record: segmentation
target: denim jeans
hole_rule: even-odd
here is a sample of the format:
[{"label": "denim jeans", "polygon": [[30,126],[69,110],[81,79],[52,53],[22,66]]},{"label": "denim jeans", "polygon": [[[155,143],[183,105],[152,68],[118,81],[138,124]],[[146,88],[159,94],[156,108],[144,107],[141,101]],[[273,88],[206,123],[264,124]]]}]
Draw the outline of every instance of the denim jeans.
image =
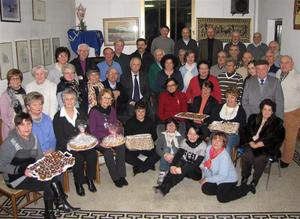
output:
[{"label": "denim jeans", "polygon": [[165,171],[163,172],[169,171],[170,165],[163,157],[160,159],[160,171]]},{"label": "denim jeans", "polygon": [[240,139],[239,135],[237,134],[227,134],[228,140],[226,147],[227,152],[231,155],[232,149],[234,147],[239,145]]}]

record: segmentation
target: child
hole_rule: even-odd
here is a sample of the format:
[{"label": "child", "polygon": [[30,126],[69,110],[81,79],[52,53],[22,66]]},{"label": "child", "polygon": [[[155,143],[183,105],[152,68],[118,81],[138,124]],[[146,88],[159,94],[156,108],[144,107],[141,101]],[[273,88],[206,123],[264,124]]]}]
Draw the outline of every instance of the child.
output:
[{"label": "child", "polygon": [[160,173],[157,182],[160,185],[163,181],[163,180],[166,175],[173,160],[174,156],[178,150],[179,144],[182,140],[183,139],[180,133],[177,131],[179,126],[178,122],[173,118],[170,118],[165,121],[165,131],[160,133],[161,134],[155,142],[157,154],[161,157],[160,162]]},{"label": "child", "polygon": [[188,130],[187,135],[187,139],[182,140],[180,144],[179,148],[170,166],[170,170],[164,179],[161,185],[155,187],[155,192],[159,191],[162,195],[166,195],[169,191],[169,190],[186,177],[190,178],[194,180],[200,180],[202,177],[202,173],[199,167],[204,157],[207,146],[200,136],[200,132],[198,128],[192,125]]}]

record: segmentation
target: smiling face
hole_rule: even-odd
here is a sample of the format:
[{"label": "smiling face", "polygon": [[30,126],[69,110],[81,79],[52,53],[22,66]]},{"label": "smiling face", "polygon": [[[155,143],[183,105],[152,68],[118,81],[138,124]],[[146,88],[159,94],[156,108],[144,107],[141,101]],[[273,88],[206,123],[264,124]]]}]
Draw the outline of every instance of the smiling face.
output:
[{"label": "smiling face", "polygon": [[169,93],[174,93],[177,89],[178,85],[172,80],[168,82],[166,88]]},{"label": "smiling face", "polygon": [[232,35],[231,39],[232,37],[232,42],[233,44],[237,44],[240,40],[240,33],[238,32],[233,32]]},{"label": "smiling face", "polygon": [[[65,65],[68,61],[69,58],[67,53],[63,52],[62,52],[58,55],[57,59],[58,63],[62,64],[60,65]],[[86,55],[82,53],[82,57],[83,59]]]},{"label": "smiling face", "polygon": [[254,65],[254,63],[249,63],[251,64],[248,64],[247,68],[248,74],[252,75],[250,76],[255,76],[256,74],[256,69]]},{"label": "smiling face", "polygon": [[174,64],[172,59],[167,59],[165,62],[164,67],[165,65],[165,70],[168,71],[172,71],[174,68]]},{"label": "smiling face", "polygon": [[169,33],[169,32],[168,28],[166,28],[164,27],[160,29],[160,33],[163,38],[167,38]]},{"label": "smiling face", "polygon": [[110,83],[115,84],[117,82],[119,75],[116,69],[111,69],[107,74],[107,78]]},{"label": "smiling face", "polygon": [[208,65],[203,63],[204,64],[199,65],[199,69],[198,69],[200,76],[201,79],[206,79],[209,73],[209,67]]},{"label": "smiling face", "polygon": [[63,73],[63,77],[64,77],[66,81],[73,81],[75,78],[75,73],[70,69],[65,69]]},{"label": "smiling face", "polygon": [[89,75],[88,81],[90,82],[88,83],[94,84],[98,83],[100,80],[99,79],[100,77],[98,72],[91,72]]},{"label": "smiling face", "polygon": [[17,126],[16,125],[16,129],[18,133],[22,138],[27,139],[28,139],[28,138],[32,131],[32,122],[24,119],[22,122],[22,123]]},{"label": "smiling face", "polygon": [[264,105],[262,111],[262,115],[264,119],[268,119],[272,116],[273,112],[272,107],[268,105]]},{"label": "smiling face", "polygon": [[216,152],[217,151],[221,149],[221,148],[225,146],[224,143],[224,142],[223,138],[217,135],[213,137],[212,140],[212,146]]},{"label": "smiling face", "polygon": [[27,104],[27,109],[30,114],[31,114],[32,118],[37,118],[41,117],[42,112],[43,108],[43,104],[41,100],[37,99],[38,100],[32,100],[28,106]]},{"label": "smiling face", "polygon": [[72,94],[64,94],[63,103],[64,101],[64,107],[68,110],[73,110],[76,104],[76,97]]},{"label": "smiling face", "polygon": [[141,67],[141,63],[140,59],[136,58],[135,58],[131,60],[130,65],[131,71],[136,74],[137,73],[138,73]]},{"label": "smiling face", "polygon": [[183,28],[181,34],[182,34],[182,38],[185,40],[188,40],[190,37],[190,32],[188,28]]},{"label": "smiling face", "polygon": [[261,42],[262,38],[261,34],[259,33],[254,33],[253,37],[253,41],[255,44],[259,44]]},{"label": "smiling face", "polygon": [[78,50],[79,59],[82,60],[86,60],[89,54],[89,48],[86,46],[81,46]]},{"label": "smiling face", "polygon": [[164,54],[163,50],[159,49],[155,50],[154,56],[156,61],[156,62],[160,63],[161,60],[164,55]]},{"label": "smiling face", "polygon": [[46,78],[46,74],[44,70],[42,69],[38,69],[35,73],[34,75],[36,83],[39,85],[43,84]]},{"label": "smiling face", "polygon": [[198,139],[200,136],[197,134],[195,129],[194,128],[190,128],[188,131],[187,136],[188,140],[193,143],[195,143]]},{"label": "smiling face", "polygon": [[104,57],[106,62],[111,63],[113,60],[114,53],[112,49],[110,48],[106,48],[103,53]]},{"label": "smiling face", "polygon": [[110,106],[111,106],[113,98],[113,97],[110,93],[106,92],[100,97],[99,103],[101,107],[105,109],[109,107]]},{"label": "smiling face", "polygon": [[290,57],[284,56],[283,56],[280,61],[280,67],[282,72],[284,73],[288,73],[288,72],[293,70],[294,65],[293,61]]},{"label": "smiling face", "polygon": [[211,93],[211,88],[207,86],[203,86],[201,92],[202,92],[202,96],[207,97],[209,97]]},{"label": "smiling face", "polygon": [[230,74],[233,74],[235,72],[236,68],[236,66],[234,62],[227,62],[225,68],[226,68],[226,72]]},{"label": "smiling face", "polygon": [[219,66],[224,66],[226,62],[226,53],[222,51],[223,52],[219,52],[217,56],[217,62]]},{"label": "smiling face", "polygon": [[256,67],[255,65],[256,73],[259,79],[264,79],[267,75],[269,70],[269,66],[267,65],[257,65]]},{"label": "smiling face", "polygon": [[145,51],[147,46],[145,42],[143,41],[138,41],[137,44],[137,49],[140,54],[143,54]]},{"label": "smiling face", "polygon": [[177,129],[175,124],[172,122],[171,122],[167,124],[166,128],[166,132],[171,133],[175,133]]},{"label": "smiling face", "polygon": [[136,118],[138,121],[144,121],[146,113],[146,109],[139,108],[135,110]]},{"label": "smiling face", "polygon": [[114,48],[116,54],[121,54],[123,51],[124,47],[124,43],[123,43],[119,41],[115,43]]},{"label": "smiling face", "polygon": [[13,89],[16,90],[20,89],[21,87],[21,82],[22,84],[21,79],[19,76],[15,75],[10,78],[8,86]]},{"label": "smiling face", "polygon": [[231,94],[226,94],[226,102],[227,106],[232,108],[237,106],[237,97],[235,95]]},{"label": "smiling face", "polygon": [[192,64],[195,62],[195,54],[193,53],[189,53],[186,58],[187,63],[191,65]]}]

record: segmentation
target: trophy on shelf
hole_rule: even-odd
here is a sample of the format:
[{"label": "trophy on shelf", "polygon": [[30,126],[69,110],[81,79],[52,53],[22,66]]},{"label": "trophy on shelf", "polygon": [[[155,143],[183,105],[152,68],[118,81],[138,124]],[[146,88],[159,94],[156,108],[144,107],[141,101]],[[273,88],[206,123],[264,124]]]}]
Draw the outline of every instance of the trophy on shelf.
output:
[{"label": "trophy on shelf", "polygon": [[83,7],[81,3],[76,9],[76,14],[79,21],[79,24],[76,26],[78,27],[80,31],[86,31],[87,29],[87,27],[84,20],[86,10],[87,9]]}]

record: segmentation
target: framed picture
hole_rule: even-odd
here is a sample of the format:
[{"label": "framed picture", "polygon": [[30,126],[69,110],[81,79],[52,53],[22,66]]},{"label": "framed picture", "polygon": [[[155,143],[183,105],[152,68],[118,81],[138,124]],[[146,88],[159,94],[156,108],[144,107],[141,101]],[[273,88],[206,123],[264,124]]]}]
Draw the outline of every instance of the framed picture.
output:
[{"label": "framed picture", "polygon": [[240,32],[241,37],[241,41],[245,43],[250,43],[250,42],[251,19],[250,18],[242,19],[244,18],[239,19],[239,18],[234,19],[218,18],[197,18],[197,32],[198,40],[205,39],[207,38],[206,33],[206,31],[208,27],[212,27],[215,31],[215,38],[220,40],[224,42],[229,42],[231,39],[231,32],[236,31]]},{"label": "framed picture", "polygon": [[8,43],[0,43],[0,78],[1,80],[6,79],[7,72],[12,68],[13,68],[13,58],[12,43],[10,42],[6,42]]},{"label": "framed picture", "polygon": [[60,38],[56,37],[57,38],[52,38],[52,42],[53,54],[53,62],[56,63],[55,54],[56,49],[59,47],[60,47]]},{"label": "framed picture", "polygon": [[29,57],[29,53],[28,44],[27,40],[24,40],[20,41],[16,41],[16,48],[17,60],[18,68],[21,72],[26,73],[24,72],[29,72],[30,68]]},{"label": "framed picture", "polygon": [[44,61],[44,65],[46,66],[52,64],[52,60],[53,60],[52,56],[51,43],[51,39],[49,38],[47,39],[42,39],[43,55]]},{"label": "framed picture", "polygon": [[134,45],[139,35],[139,21],[137,17],[127,17],[125,18],[115,18],[103,19],[104,40],[105,45],[110,46],[108,45],[113,45],[113,42],[117,39],[122,38],[125,42],[126,45]]},{"label": "framed picture", "polygon": [[295,0],[294,9],[294,29],[300,29],[300,0]]},{"label": "framed picture", "polygon": [[46,2],[42,0],[32,0],[32,6],[33,16],[33,20],[38,21],[46,21]]},{"label": "framed picture", "polygon": [[1,21],[12,22],[21,22],[20,7],[20,0],[0,0],[1,17]]},{"label": "framed picture", "polygon": [[38,65],[42,65],[43,64],[41,48],[41,43],[40,39],[32,39],[34,40],[30,40],[31,59],[32,67],[34,67]]}]

